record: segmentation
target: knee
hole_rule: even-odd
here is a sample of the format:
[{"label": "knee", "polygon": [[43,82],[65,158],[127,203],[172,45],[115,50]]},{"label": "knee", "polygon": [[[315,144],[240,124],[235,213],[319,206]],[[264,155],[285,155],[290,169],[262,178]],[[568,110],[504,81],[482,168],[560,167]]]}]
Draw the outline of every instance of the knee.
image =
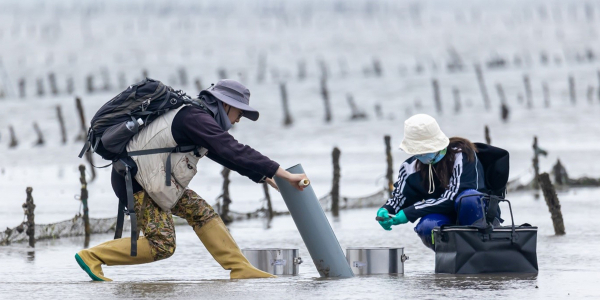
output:
[{"label": "knee", "polygon": [[166,259],[170,257],[174,254],[176,247],[175,240],[173,239],[167,239],[169,240],[155,241],[152,244],[154,260],[156,261]]},{"label": "knee", "polygon": [[484,208],[482,203],[480,194],[474,190],[467,190],[457,196],[457,199],[455,204],[455,208],[457,212],[458,223],[461,225],[472,225],[476,221],[484,217]]},{"label": "knee", "polygon": [[442,225],[453,224],[449,216],[441,214],[430,214],[421,218],[419,222],[415,227],[414,230],[421,239],[424,245],[433,250],[434,248],[431,238],[431,234],[433,229]]}]

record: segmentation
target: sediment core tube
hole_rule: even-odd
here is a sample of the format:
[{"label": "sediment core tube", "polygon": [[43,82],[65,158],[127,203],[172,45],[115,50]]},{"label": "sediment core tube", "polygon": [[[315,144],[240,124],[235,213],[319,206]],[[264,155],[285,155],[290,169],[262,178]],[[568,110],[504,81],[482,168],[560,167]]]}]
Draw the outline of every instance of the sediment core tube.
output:
[{"label": "sediment core tube", "polygon": [[[288,208],[312,259],[321,277],[331,277],[346,278],[354,276],[338,241],[315,194],[311,185],[306,185],[303,191],[298,190],[285,180],[278,177],[274,177],[283,198]],[[287,169],[290,173],[297,174],[305,173],[301,165],[299,164]]]}]

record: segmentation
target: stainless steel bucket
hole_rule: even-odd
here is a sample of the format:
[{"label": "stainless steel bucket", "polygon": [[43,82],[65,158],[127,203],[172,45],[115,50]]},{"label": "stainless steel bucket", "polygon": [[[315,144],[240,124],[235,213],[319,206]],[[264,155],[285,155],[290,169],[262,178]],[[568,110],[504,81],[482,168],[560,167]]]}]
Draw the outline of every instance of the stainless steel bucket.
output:
[{"label": "stainless steel bucket", "polygon": [[404,274],[404,262],[408,260],[408,256],[404,255],[404,248],[372,247],[351,247],[346,249],[346,258],[351,268],[355,275],[386,274]]},{"label": "stainless steel bucket", "polygon": [[299,272],[299,266],[302,262],[302,260],[299,256],[299,249],[264,248],[251,248],[247,249],[242,249],[242,252],[253,266],[263,271],[276,275],[297,275]]}]

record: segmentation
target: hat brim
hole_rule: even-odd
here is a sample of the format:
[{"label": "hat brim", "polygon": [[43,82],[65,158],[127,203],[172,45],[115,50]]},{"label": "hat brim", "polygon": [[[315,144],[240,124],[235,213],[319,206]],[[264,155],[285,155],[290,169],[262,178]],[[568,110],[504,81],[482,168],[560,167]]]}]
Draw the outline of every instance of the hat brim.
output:
[{"label": "hat brim", "polygon": [[449,145],[449,141],[448,137],[444,135],[434,139],[435,140],[426,140],[417,142],[404,139],[400,145],[399,148],[408,154],[415,155],[430,153],[434,153],[442,150]]},{"label": "hat brim", "polygon": [[258,120],[259,116],[259,112],[255,109],[228,96],[217,91],[204,90],[200,93],[207,93],[212,95],[221,101],[241,110],[244,112],[243,116],[253,121]]}]

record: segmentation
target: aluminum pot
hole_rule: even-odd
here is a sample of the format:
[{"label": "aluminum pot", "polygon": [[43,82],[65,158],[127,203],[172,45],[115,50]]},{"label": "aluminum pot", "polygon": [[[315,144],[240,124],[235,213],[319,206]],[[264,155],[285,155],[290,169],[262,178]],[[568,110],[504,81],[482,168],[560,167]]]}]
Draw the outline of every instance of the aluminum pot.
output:
[{"label": "aluminum pot", "polygon": [[409,259],[404,253],[404,248],[374,247],[351,247],[346,249],[346,258],[351,268],[355,275],[386,274],[404,274],[404,262]]},{"label": "aluminum pot", "polygon": [[299,272],[299,266],[302,262],[302,260],[299,256],[299,249],[264,248],[250,248],[246,249],[242,249],[242,252],[253,266],[265,272],[275,275],[297,275]]}]

